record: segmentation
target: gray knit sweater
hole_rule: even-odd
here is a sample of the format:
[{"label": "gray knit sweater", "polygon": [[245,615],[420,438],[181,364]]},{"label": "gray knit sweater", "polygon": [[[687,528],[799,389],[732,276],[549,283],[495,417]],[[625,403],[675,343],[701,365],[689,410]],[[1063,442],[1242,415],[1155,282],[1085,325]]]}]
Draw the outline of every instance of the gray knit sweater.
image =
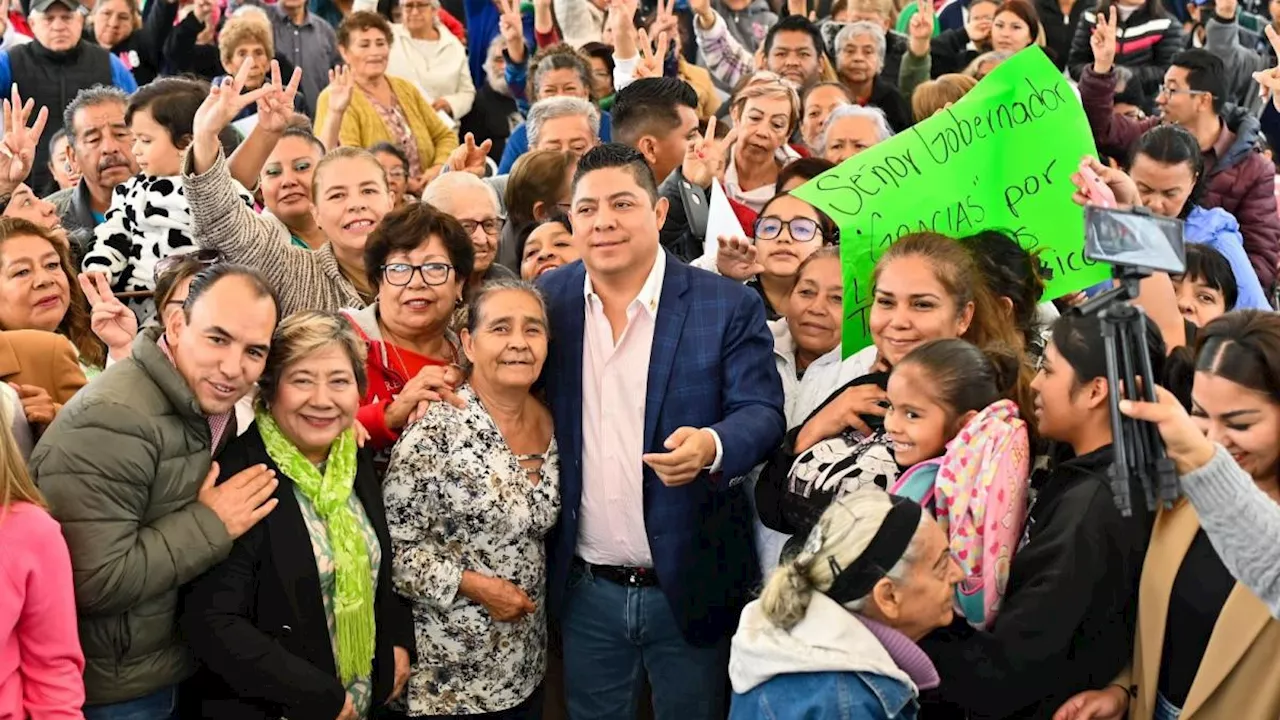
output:
[{"label": "gray knit sweater", "polygon": [[1252,478],[1236,464],[1226,450],[1218,445],[1214,457],[1207,465],[1182,477],[1182,489],[1191,501],[1212,544],[1231,574],[1268,605],[1273,616],[1280,619],[1280,506],[1255,486]]},{"label": "gray knit sweater", "polygon": [[183,184],[193,219],[193,235],[199,247],[219,250],[228,262],[246,265],[260,271],[279,293],[284,317],[303,310],[337,311],[346,308],[362,308],[366,305],[351,282],[343,275],[329,243],[314,251],[294,246],[288,229],[277,218],[256,213],[245,204],[236,191],[236,185],[221,151],[214,165],[204,174],[193,175],[193,161],[189,149],[183,160],[182,171]]}]

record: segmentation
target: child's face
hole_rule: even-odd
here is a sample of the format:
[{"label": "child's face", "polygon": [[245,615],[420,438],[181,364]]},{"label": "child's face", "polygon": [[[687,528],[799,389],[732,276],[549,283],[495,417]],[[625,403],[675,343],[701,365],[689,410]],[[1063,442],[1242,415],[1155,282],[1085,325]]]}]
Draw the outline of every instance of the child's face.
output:
[{"label": "child's face", "polygon": [[182,150],[175,145],[167,129],[156,122],[147,108],[133,113],[131,127],[134,137],[132,152],[141,172],[154,177],[179,175]]},{"label": "child's face", "polygon": [[941,405],[928,391],[932,383],[915,364],[907,364],[894,369],[887,385],[887,394],[890,404],[885,419],[885,428],[892,441],[895,460],[901,466],[907,467],[941,456],[953,433],[952,413]]}]

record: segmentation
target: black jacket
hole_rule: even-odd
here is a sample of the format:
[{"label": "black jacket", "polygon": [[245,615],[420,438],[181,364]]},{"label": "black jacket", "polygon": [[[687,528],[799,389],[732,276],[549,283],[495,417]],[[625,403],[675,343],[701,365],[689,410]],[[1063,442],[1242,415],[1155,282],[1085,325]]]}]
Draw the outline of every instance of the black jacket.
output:
[{"label": "black jacket", "polygon": [[1072,45],[1076,29],[1084,12],[1094,6],[1092,0],[1075,0],[1068,14],[1064,15],[1058,0],[1035,0],[1035,7],[1046,36],[1046,51],[1060,71],[1065,69]]},{"label": "black jacket", "polygon": [[506,143],[514,127],[523,121],[516,102],[512,97],[498,93],[487,82],[477,88],[472,110],[462,119],[459,135],[465,138],[466,133],[473,133],[477,145],[487,139],[492,142],[490,157],[501,158],[505,149]]},{"label": "black jacket", "polygon": [[[163,62],[162,54],[166,40],[174,26],[178,11],[178,3],[167,0],[153,0],[147,4],[142,27],[111,48],[110,53],[120,58],[132,73],[139,87],[150,82],[160,75]],[[87,28],[86,33],[92,33],[92,29]]]},{"label": "black jacket", "polygon": [[[1156,17],[1141,6],[1126,20],[1119,19],[1117,32],[1121,34],[1114,63],[1130,68],[1149,96],[1155,96],[1174,57],[1183,49],[1182,28],[1180,23],[1171,16]],[[1073,35],[1067,65],[1072,78],[1079,82],[1084,66],[1092,66],[1094,58],[1090,42],[1096,22],[1095,10],[1091,8],[1081,13]],[[1105,0],[1099,6],[1108,6]]]},{"label": "black jacket", "polygon": [[963,72],[967,67],[981,52],[977,49],[970,46],[969,36],[964,28],[944,30],[931,40],[931,77],[936,78],[944,74]]},{"label": "black jacket", "polygon": [[[222,482],[251,465],[264,464],[276,472],[279,483],[274,496],[280,502],[273,512],[235,543],[228,558],[194,582],[185,597],[181,625],[187,641],[203,667],[185,690],[197,695],[202,719],[242,720],[276,718],[334,718],[342,710],[346,693],[338,677],[311,542],[291,482],[270,459],[255,426],[236,439],[218,456]],[[369,452],[360,451],[354,488],[380,541],[382,556],[375,589],[375,619],[377,635],[373,672],[373,701],[376,708],[390,695],[394,681],[394,646],[413,652],[415,647],[411,610],[393,592],[391,578],[393,559],[380,485]]]},{"label": "black jacket", "polygon": [[1105,687],[1131,661],[1138,583],[1152,516],[1139,512],[1127,519],[1117,511],[1107,475],[1114,455],[1110,445],[1097,451],[1059,463],[1033,489],[1033,497],[1021,546],[1012,560],[1004,603],[990,632],[975,631],[962,618],[925,638],[919,643],[936,665],[942,684],[925,703],[924,718],[953,717],[958,707],[970,718],[1051,718],[1064,701],[1077,692]]},{"label": "black jacket", "polygon": [[[170,33],[164,44],[165,74],[190,74],[208,81],[229,74],[222,64],[218,45],[197,44],[197,38],[205,25],[193,14],[188,14]],[[282,77],[287,81],[292,75],[295,66],[287,57],[277,51],[273,59],[279,63]],[[300,91],[295,97],[295,111],[307,114],[305,99]],[[251,105],[239,117],[251,116],[257,109]]]},{"label": "black jacket", "polygon": [[895,82],[888,80],[883,74],[875,78],[867,105],[879,108],[884,112],[888,123],[895,133],[900,133],[911,127],[914,123],[910,105],[899,90]]}]

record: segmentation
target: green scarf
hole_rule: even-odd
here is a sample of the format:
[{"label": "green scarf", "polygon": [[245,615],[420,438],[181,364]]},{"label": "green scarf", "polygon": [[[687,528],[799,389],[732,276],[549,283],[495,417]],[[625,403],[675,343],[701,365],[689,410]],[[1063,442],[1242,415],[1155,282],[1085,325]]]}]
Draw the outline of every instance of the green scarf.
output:
[{"label": "green scarf", "polygon": [[356,444],[353,430],[344,431],[331,446],[324,475],[286,438],[270,414],[259,410],[256,417],[258,428],[270,458],[309,500],[326,524],[334,557],[335,577],[334,611],[336,620],[338,671],[344,686],[356,678],[370,675],[375,646],[373,582],[368,549],[356,515],[348,504],[356,472]]}]

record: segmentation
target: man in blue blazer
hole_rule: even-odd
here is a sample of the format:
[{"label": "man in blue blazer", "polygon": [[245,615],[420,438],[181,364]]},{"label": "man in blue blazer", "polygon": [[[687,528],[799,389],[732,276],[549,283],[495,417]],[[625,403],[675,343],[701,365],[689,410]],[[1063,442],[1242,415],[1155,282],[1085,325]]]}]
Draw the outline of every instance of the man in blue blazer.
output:
[{"label": "man in blue blazer", "polygon": [[784,432],[783,397],[760,296],[738,283],[684,265],[659,247],[659,232],[668,210],[642,154],[630,147],[606,143],[581,158],[573,183],[573,226],[584,260],[545,275],[542,282],[551,321],[551,344],[544,377],[560,450],[562,508],[559,523],[549,541],[549,604],[563,632],[567,707],[573,720],[633,717],[642,672],[647,672],[657,716],[695,720],[723,717],[728,642],[743,606],[760,587],[753,549],[751,511],[740,480],[780,442]]}]

